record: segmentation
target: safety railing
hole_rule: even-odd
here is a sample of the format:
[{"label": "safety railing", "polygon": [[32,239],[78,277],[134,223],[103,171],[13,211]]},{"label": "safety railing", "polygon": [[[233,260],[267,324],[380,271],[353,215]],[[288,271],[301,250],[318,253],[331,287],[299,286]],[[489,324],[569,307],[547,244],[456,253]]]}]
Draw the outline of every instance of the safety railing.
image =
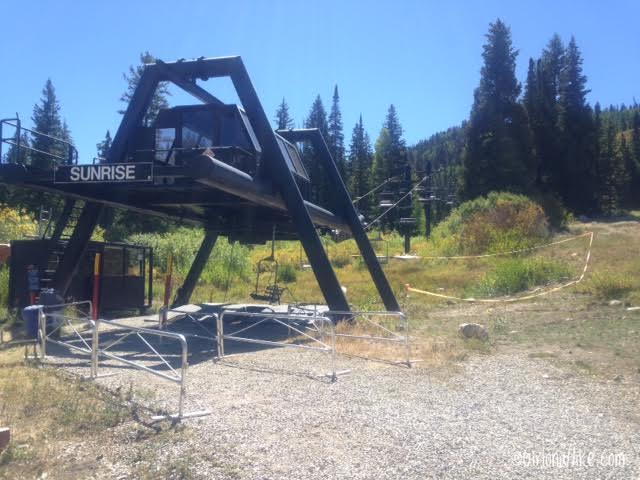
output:
[{"label": "safety railing", "polygon": [[[38,311],[38,340],[41,360],[47,358],[47,343],[60,345],[74,352],[87,355],[90,360],[90,378],[95,379],[100,376],[98,371],[101,358],[109,359],[150,374],[179,385],[178,414],[153,416],[151,420],[180,419],[206,415],[211,412],[203,411],[184,413],[184,405],[186,394],[186,384],[188,365],[188,346],[184,335],[176,333],[138,327],[114,321],[99,319],[91,320],[92,303],[88,301],[64,304],[42,306]],[[113,351],[117,345],[122,346],[124,342],[132,337],[143,344],[152,358],[146,364],[126,357],[122,353]],[[180,347],[180,365],[174,368],[167,359],[167,355],[160,352],[149,337],[172,340],[178,342]],[[153,359],[167,370],[159,371],[151,365]],[[105,343],[104,336],[108,333],[111,338]],[[87,313],[81,307],[87,306]],[[139,355],[140,351],[136,350],[134,354]],[[126,347],[131,351],[131,346]]]},{"label": "safety railing", "polygon": [[[78,152],[75,146],[69,141],[27,128],[23,127],[20,118],[16,118],[4,119],[0,120],[0,163],[30,163],[29,156],[32,155],[51,161],[52,166],[63,165],[73,165],[78,163]],[[35,138],[39,140],[45,145],[49,146],[49,151],[42,150],[33,146]],[[9,158],[3,154],[3,144],[8,146],[13,158]],[[13,131],[11,135],[5,136],[7,127]]]},{"label": "safety railing", "polygon": [[[38,338],[40,345],[40,358],[45,358],[47,354],[47,342],[62,346],[72,351],[83,354],[91,355],[93,338],[94,322],[91,318],[92,306],[92,301],[83,301],[68,303],[42,306],[38,311]],[[87,337],[87,331],[92,335]]]},{"label": "safety railing", "polygon": [[[338,373],[336,369],[335,346],[335,329],[332,321],[323,316],[297,315],[285,313],[252,313],[237,311],[223,311],[217,320],[217,343],[218,359],[223,359],[225,355],[225,341],[230,341],[284,348],[295,348],[326,353],[330,360],[330,372],[327,376],[333,381],[337,381]],[[246,336],[248,332],[268,322],[272,322],[287,329],[287,341],[268,340],[260,338]],[[250,323],[230,333],[225,333],[225,321],[234,317],[240,318]],[[308,344],[294,343],[295,337]]]},{"label": "safety railing", "polygon": [[[334,334],[337,339],[345,339],[375,343],[384,343],[400,345],[404,352],[404,358],[399,361],[390,361],[390,363],[401,364],[411,367],[416,361],[411,359],[411,348],[409,326],[409,319],[403,312],[374,311],[327,311],[322,314],[331,319],[338,324]],[[364,356],[367,359],[389,361],[384,359]],[[396,319],[395,325],[388,324],[388,320]],[[337,351],[343,355],[347,352]],[[354,356],[361,356],[359,355],[346,354]]]},{"label": "safety railing", "polygon": [[[93,360],[96,377],[98,372],[99,357],[105,357],[179,385],[178,413],[170,415],[160,415],[152,417],[152,420],[173,419],[181,419],[207,415],[209,411],[198,411],[184,414],[184,403],[186,395],[186,381],[188,366],[188,346],[184,335],[176,333],[144,328],[125,324],[119,322],[99,319],[95,321],[95,330],[93,352],[94,356]],[[167,368],[167,373],[155,369],[138,361],[131,360],[110,350],[117,345],[121,345],[124,341],[132,336],[138,340],[148,349],[147,353],[151,353],[153,358],[159,360],[161,364]],[[149,336],[173,340],[179,343],[181,352],[180,357],[181,361],[179,368],[174,368],[164,355],[155,348],[147,337]],[[105,346],[100,344],[100,329],[103,325],[111,327],[107,332],[118,335]]]},{"label": "safety railing", "polygon": [[[186,319],[199,330],[204,334],[186,333],[181,333],[187,337],[209,340],[217,340],[217,334],[203,325],[205,321],[212,319],[217,322],[219,316],[215,313],[200,313],[200,310],[190,310],[183,307],[173,308],[161,307],[158,312],[158,329],[165,331],[169,326],[170,322],[182,319]],[[176,315],[170,318],[170,314]]]}]

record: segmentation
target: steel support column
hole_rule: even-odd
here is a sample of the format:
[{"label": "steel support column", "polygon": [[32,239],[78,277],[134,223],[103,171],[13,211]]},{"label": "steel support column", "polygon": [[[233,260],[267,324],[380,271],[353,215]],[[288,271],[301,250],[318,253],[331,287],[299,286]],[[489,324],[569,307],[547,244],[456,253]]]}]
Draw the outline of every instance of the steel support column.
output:
[{"label": "steel support column", "polygon": [[302,129],[298,130],[282,130],[277,133],[292,142],[305,141],[311,141],[318,156],[323,163],[332,185],[341,215],[346,221],[349,226],[372,278],[386,309],[390,311],[401,311],[400,307],[385,275],[363,227],[357,212],[352,202],[351,198],[323,137],[318,129]]},{"label": "steel support column", "polygon": [[56,223],[55,228],[52,234],[51,238],[53,245],[59,241],[62,234],[69,221],[69,219],[73,211],[76,202],[75,199],[66,196],[63,209],[61,214]]},{"label": "steel support column", "polygon": [[208,260],[218,238],[218,233],[207,229],[204,238],[182,286],[178,290],[175,298],[171,306],[171,308],[189,303],[190,299],[199,278]]},{"label": "steel support column", "polygon": [[272,178],[279,190],[290,214],[324,297],[331,309],[344,311],[349,310],[349,305],[310,216],[301,193],[290,169],[280,149],[268,118],[260,102],[243,63],[239,57],[229,59],[223,59],[224,64],[230,68],[228,74],[231,78],[240,100],[255,128],[256,134],[263,149],[263,157],[273,159],[267,167]]},{"label": "steel support column", "polygon": [[81,260],[85,252],[102,210],[104,208],[102,204],[87,202],[83,208],[73,232],[65,249],[61,260],[55,273],[52,286],[57,293],[64,297],[67,292]]}]

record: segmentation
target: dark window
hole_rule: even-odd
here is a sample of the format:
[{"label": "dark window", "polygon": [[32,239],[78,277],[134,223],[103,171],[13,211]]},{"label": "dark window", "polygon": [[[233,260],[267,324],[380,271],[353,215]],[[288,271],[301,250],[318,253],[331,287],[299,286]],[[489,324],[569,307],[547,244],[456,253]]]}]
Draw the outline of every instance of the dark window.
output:
[{"label": "dark window", "polygon": [[123,258],[124,252],[122,247],[107,247],[104,249],[103,264],[103,275],[110,277],[121,276],[123,275],[124,257]]},{"label": "dark window", "polygon": [[142,250],[128,248],[126,251],[126,265],[125,263],[126,270],[125,275],[131,277],[139,277],[143,276],[142,268],[143,266],[143,254]]},{"label": "dark window", "polygon": [[286,161],[288,166],[291,171],[308,180],[308,175],[300,157],[297,148],[292,144],[288,142],[278,135],[275,136],[277,140],[281,151]]},{"label": "dark window", "polygon": [[175,128],[160,128],[156,129],[155,146],[155,159],[160,162],[173,164],[173,153],[171,150],[174,146],[176,136],[176,132]]},{"label": "dark window", "polygon": [[204,148],[213,146],[214,128],[213,114],[209,111],[189,111],[183,113],[182,134],[182,148]]}]

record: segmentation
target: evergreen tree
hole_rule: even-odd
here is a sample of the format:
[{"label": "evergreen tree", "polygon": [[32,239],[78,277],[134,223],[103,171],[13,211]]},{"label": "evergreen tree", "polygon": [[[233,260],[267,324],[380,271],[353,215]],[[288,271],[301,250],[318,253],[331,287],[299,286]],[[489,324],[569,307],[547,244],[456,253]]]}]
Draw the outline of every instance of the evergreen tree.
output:
[{"label": "evergreen tree", "polygon": [[7,163],[30,164],[30,151],[26,147],[30,147],[29,135],[23,131],[20,136],[20,141],[18,142],[17,138],[13,138],[13,144],[11,144],[5,154],[4,152],[2,162]]},{"label": "evergreen tree", "polygon": [[294,128],[294,122],[290,115],[288,105],[283,97],[281,104],[279,105],[275,115],[275,122],[277,130],[285,130]]},{"label": "evergreen tree", "polygon": [[404,166],[408,163],[408,154],[403,136],[403,130],[400,124],[396,110],[394,105],[390,105],[382,129],[376,142],[371,182],[373,186],[377,185],[389,178],[402,174]]},{"label": "evergreen tree", "polygon": [[640,165],[640,107],[637,108],[633,116],[632,127],[632,149],[635,160]]},{"label": "evergreen tree", "polygon": [[[379,185],[392,176],[392,161],[394,154],[394,147],[392,137],[390,132],[387,128],[383,127],[375,144],[375,151],[371,171],[371,187]],[[380,221],[380,226],[384,229],[390,227],[395,219],[396,214],[395,210],[390,212]],[[379,201],[383,192],[387,192],[389,188],[384,188],[378,192],[375,198]],[[377,207],[372,210],[375,215],[382,213],[382,209]]]},{"label": "evergreen tree", "polygon": [[[127,83],[127,89],[122,95],[120,100],[128,105],[131,100],[139,82],[146,64],[155,63],[156,58],[147,51],[140,55],[140,64],[135,67],[130,65],[128,73],[122,74]],[[161,82],[158,86],[151,100],[151,102],[143,118],[142,122],[143,126],[151,126],[159,111],[169,107],[167,98],[170,94],[167,82]],[[118,111],[123,115],[127,109]]]},{"label": "evergreen tree", "polygon": [[[330,206],[330,190],[328,178],[326,172],[321,163],[317,161],[313,147],[309,144],[304,144],[302,153],[303,161],[311,180],[311,200],[319,205]],[[328,138],[328,124],[326,111],[320,96],[318,94],[312,105],[308,116],[305,122],[305,128],[317,128],[325,139]]]},{"label": "evergreen tree", "polygon": [[600,175],[598,179],[598,205],[600,210],[608,215],[614,215],[618,213],[620,209],[627,180],[622,157],[622,149],[616,137],[616,133],[615,122],[608,118],[604,123],[600,140],[600,157],[598,161]]},{"label": "evergreen tree", "polygon": [[601,107],[599,102],[596,102],[594,109],[594,157],[596,161],[595,164],[595,170],[596,178],[601,179],[601,157],[601,143],[603,132],[603,124]]},{"label": "evergreen tree", "polygon": [[96,145],[97,153],[97,157],[101,162],[107,158],[112,143],[112,139],[109,129],[106,133],[104,139]]},{"label": "evergreen tree", "polygon": [[391,173],[392,169],[391,165],[392,151],[392,141],[390,132],[387,128],[383,127],[375,143],[375,148],[371,172],[371,185],[373,186],[381,184],[384,181],[392,176]]},{"label": "evergreen tree", "polygon": [[[2,162],[7,163],[30,164],[30,152],[26,147],[30,147],[28,132],[22,132],[20,136],[19,147],[17,137],[13,137],[13,143],[2,156]],[[3,183],[0,187],[0,203],[8,205],[15,208],[23,208],[29,204],[28,200],[34,193],[20,188],[11,188]],[[16,133],[17,136],[17,128]]]},{"label": "evergreen tree", "polygon": [[630,177],[630,200],[632,205],[636,207],[640,205],[640,110],[637,106],[635,112],[632,118],[631,133],[631,144],[629,148],[631,160],[631,165],[629,173]]},{"label": "evergreen tree", "polygon": [[558,63],[561,59],[563,48],[559,38],[556,34],[551,40],[541,59],[536,61],[530,58],[523,102],[527,112],[530,127],[532,134],[534,163],[537,167],[536,176],[536,184],[539,189],[546,192],[555,191],[560,175],[557,168],[560,160],[560,139],[557,121],[557,103]]},{"label": "evergreen tree", "polygon": [[562,41],[558,34],[554,34],[543,51],[541,60],[542,60],[544,69],[546,73],[549,84],[550,96],[554,101],[554,104],[559,98],[560,83],[561,73],[563,68],[564,62],[565,49]]},{"label": "evergreen tree", "polygon": [[328,119],[328,134],[327,143],[332,156],[345,182],[348,183],[347,174],[345,166],[345,158],[344,139],[342,117],[339,105],[339,98],[337,84],[334,88],[331,110]]},{"label": "evergreen tree", "polygon": [[626,139],[625,132],[621,132],[618,137],[617,152],[617,183],[619,191],[620,201],[621,207],[632,207],[634,203],[632,198],[631,181],[633,179],[634,163],[633,155]]},{"label": "evergreen tree", "polygon": [[[349,152],[348,177],[349,181],[348,186],[353,198],[360,197],[369,191],[371,187],[370,180],[372,157],[372,152],[369,137],[364,128],[361,114],[359,120],[353,128]],[[369,214],[371,206],[371,196],[368,196],[357,203],[357,207],[360,212],[366,216]]]},{"label": "evergreen tree", "polygon": [[594,156],[595,139],[597,134],[594,127],[591,109],[586,100],[586,96],[589,91],[586,87],[587,79],[582,70],[582,58],[574,38],[572,37],[565,54],[563,67],[560,79],[559,98],[559,114],[558,121],[563,149],[559,173],[561,179],[558,183],[558,191],[568,207],[577,212],[592,211],[596,206],[596,200],[593,194],[597,189],[596,168],[596,160]]},{"label": "evergreen tree", "polygon": [[328,123],[326,111],[320,95],[318,95],[314,101],[311,106],[310,111],[305,122],[305,128],[315,128],[319,129],[324,138],[328,138]]},{"label": "evergreen tree", "polygon": [[399,120],[395,107],[392,103],[388,110],[383,127],[389,132],[391,147],[388,165],[389,171],[387,172],[388,176],[401,172],[408,160],[405,142],[403,138],[403,130]]},{"label": "evergreen tree", "polygon": [[515,62],[518,52],[512,48],[510,29],[499,19],[490,25],[483,53],[484,63],[481,72],[480,84],[474,94],[474,101],[467,131],[467,144],[464,159],[462,194],[465,198],[474,198],[494,190],[527,191],[531,189],[536,170],[531,149],[531,141],[526,112],[518,100],[521,88],[515,76]]},{"label": "evergreen tree", "polygon": [[39,103],[34,105],[33,112],[31,119],[33,123],[33,129],[38,132],[45,135],[34,135],[30,146],[35,150],[30,153],[31,164],[35,167],[49,170],[53,168],[55,159],[52,155],[59,157],[66,160],[68,156],[68,149],[61,143],[53,139],[70,140],[70,133],[65,121],[63,122],[60,115],[60,105],[58,101],[52,81],[48,79],[42,91],[42,97]]}]

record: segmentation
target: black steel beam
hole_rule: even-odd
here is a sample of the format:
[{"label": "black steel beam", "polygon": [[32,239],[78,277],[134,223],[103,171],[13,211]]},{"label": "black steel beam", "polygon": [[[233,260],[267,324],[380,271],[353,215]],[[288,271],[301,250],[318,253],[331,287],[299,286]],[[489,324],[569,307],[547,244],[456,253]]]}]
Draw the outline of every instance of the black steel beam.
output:
[{"label": "black steel beam", "polygon": [[73,232],[65,249],[61,260],[54,275],[52,286],[56,293],[64,297],[67,292],[90,240],[92,234],[97,224],[103,205],[91,202],[87,202],[83,208]]},{"label": "black steel beam", "polygon": [[322,135],[318,129],[301,129],[297,130],[282,130],[277,132],[287,140],[293,143],[301,141],[311,141],[315,151],[323,163],[330,181],[333,186],[334,195],[342,214],[350,227],[351,232],[354,237],[372,278],[386,309],[390,311],[401,311],[400,307],[368,238],[346,187]]},{"label": "black steel beam", "polygon": [[210,68],[202,67],[209,73],[215,72],[214,65],[218,64],[220,69],[230,69],[228,73],[233,83],[239,98],[253,125],[258,139],[263,150],[263,158],[267,158],[271,161],[267,166],[271,178],[279,189],[288,211],[292,219],[327,304],[332,310],[347,311],[350,307],[327,255],[321,240],[316,230],[304,200],[293,175],[280,149],[269,119],[265,113],[243,63],[239,56],[235,58],[209,62]]},{"label": "black steel beam", "polygon": [[213,249],[218,237],[218,233],[207,229],[204,238],[182,286],[178,290],[175,299],[172,304],[172,307],[188,304],[191,296]]},{"label": "black steel beam", "polygon": [[189,93],[196,98],[204,103],[211,104],[215,104],[221,106],[225,105],[223,102],[203,88],[196,84],[195,81],[191,81],[182,77],[174,71],[174,69],[166,63],[157,59],[156,64],[158,69],[165,78]]},{"label": "black steel beam", "polygon": [[141,75],[137,86],[134,92],[117,131],[115,135],[107,156],[108,163],[115,163],[124,161],[124,156],[127,149],[127,143],[129,139],[133,137],[136,127],[140,125],[160,81],[158,73],[156,69],[151,69],[146,67]]},{"label": "black steel beam", "polygon": [[63,209],[56,223],[55,228],[52,234],[51,239],[53,244],[57,244],[64,230],[68,223],[70,217],[73,211],[76,201],[72,198],[66,197],[64,204]]},{"label": "black steel beam", "polygon": [[[265,206],[284,211],[289,210],[282,196],[275,194],[271,186],[259,181],[255,180],[249,175],[207,155],[201,155],[188,161],[187,169],[199,183],[215,188],[252,202],[259,206]],[[349,231],[349,226],[342,219],[330,212],[316,205],[301,199],[306,207],[311,218],[314,223],[322,226]]]}]

